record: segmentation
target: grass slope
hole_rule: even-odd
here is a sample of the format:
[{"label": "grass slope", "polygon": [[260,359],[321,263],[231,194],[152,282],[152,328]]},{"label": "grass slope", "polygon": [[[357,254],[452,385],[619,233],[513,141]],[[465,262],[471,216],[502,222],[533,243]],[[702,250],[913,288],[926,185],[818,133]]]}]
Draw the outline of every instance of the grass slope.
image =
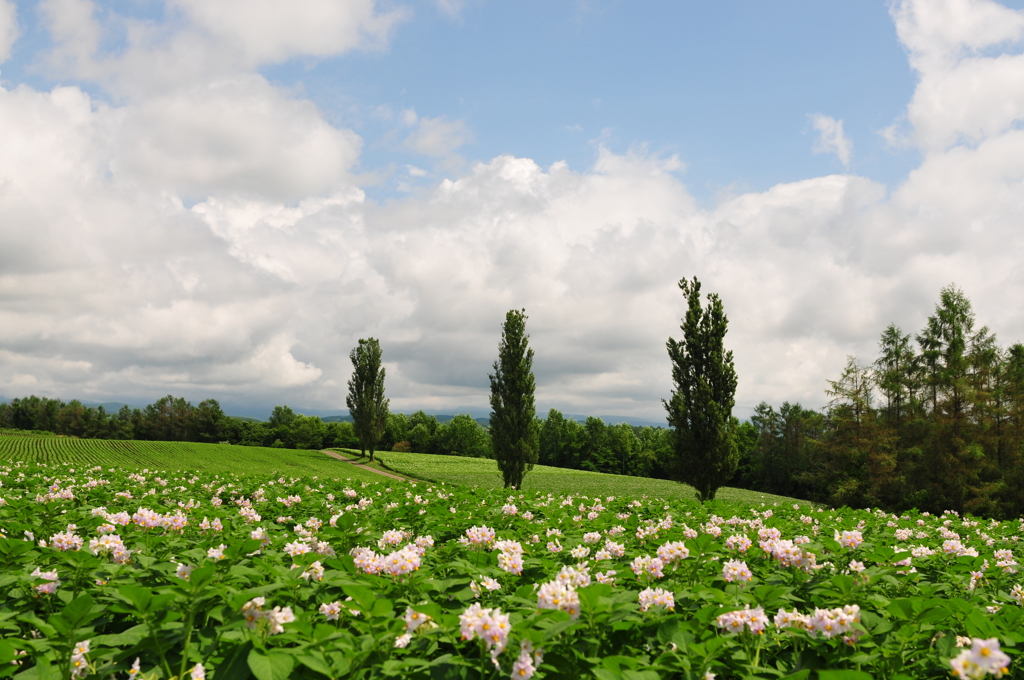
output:
[{"label": "grass slope", "polygon": [[129,469],[172,470],[186,469],[217,473],[223,472],[296,476],[317,476],[375,482],[383,480],[381,476],[331,458],[318,451],[298,450],[197,443],[83,439],[1,430],[0,435],[0,460],[17,460],[46,463],[67,463],[86,466],[96,465]]},{"label": "grass slope", "polygon": [[[639,498],[644,495],[657,498],[694,500],[695,491],[691,486],[669,481],[574,470],[538,465],[524,477],[524,491],[558,494],[580,494],[590,496],[623,496]],[[502,480],[494,460],[450,456],[395,452],[377,452],[377,459],[387,468],[408,476],[437,483],[472,485],[487,488],[501,488]],[[716,499],[721,501],[754,504],[766,503],[807,504],[807,501],[735,488],[726,487],[719,490]]]}]

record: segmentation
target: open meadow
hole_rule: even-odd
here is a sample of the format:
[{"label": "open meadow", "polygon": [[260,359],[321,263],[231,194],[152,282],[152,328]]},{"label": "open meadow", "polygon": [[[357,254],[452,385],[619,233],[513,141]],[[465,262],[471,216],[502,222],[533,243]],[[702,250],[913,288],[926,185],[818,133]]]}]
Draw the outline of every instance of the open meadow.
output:
[{"label": "open meadow", "polygon": [[[669,499],[693,499],[695,492],[692,487],[672,481],[567,469],[536,464],[524,479],[523,491],[560,494],[569,493],[599,496],[622,495],[638,498],[644,496]],[[377,452],[376,457],[385,468],[415,478],[436,483],[458,484],[489,489],[502,488],[502,479],[495,462],[491,459],[398,452]],[[798,499],[727,487],[719,490],[716,500],[748,504],[804,502]]]},{"label": "open meadow", "polygon": [[[361,481],[330,475],[233,473],[216,470],[141,471],[127,464],[5,461],[0,474],[0,678],[208,678],[220,680],[307,678],[587,678],[637,680],[758,677],[845,680],[1002,676],[1024,678],[1018,658],[1024,639],[1024,594],[1015,557],[1024,525],[958,516],[819,509],[802,503],[761,505],[721,500],[705,507],[688,497],[525,490],[389,480]],[[356,472],[350,464],[334,461],[336,471]]]}]

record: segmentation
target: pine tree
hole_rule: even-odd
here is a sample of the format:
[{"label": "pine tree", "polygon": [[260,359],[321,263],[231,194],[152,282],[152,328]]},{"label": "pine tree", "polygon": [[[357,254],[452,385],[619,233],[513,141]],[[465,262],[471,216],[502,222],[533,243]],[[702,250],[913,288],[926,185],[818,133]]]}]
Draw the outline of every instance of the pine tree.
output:
[{"label": "pine tree", "polygon": [[350,356],[353,366],[353,372],[348,383],[349,392],[346,401],[360,445],[362,457],[368,450],[370,461],[374,461],[375,447],[382,437],[387,426],[389,402],[385,397],[384,385],[385,370],[381,365],[382,352],[378,341],[373,338],[359,340],[358,346],[351,351]]},{"label": "pine tree", "polygon": [[664,404],[668,413],[668,423],[674,430],[674,452],[673,477],[696,488],[700,502],[713,500],[718,489],[731,479],[738,466],[739,455],[734,436],[735,419],[731,416],[737,382],[732,352],[724,350],[724,337],[727,331],[727,319],[718,295],[710,293],[706,310],[701,304],[699,281],[694,277],[693,281],[681,280],[679,286],[688,302],[688,310],[681,326],[683,338],[680,342],[670,338],[667,343],[675,389],[670,400]]},{"label": "pine tree", "polygon": [[535,380],[532,371],[533,350],[528,347],[528,337],[525,333],[526,310],[510,310],[506,316],[499,348],[499,358],[493,365],[494,373],[489,376],[491,387],[491,405],[490,424],[494,455],[503,478],[505,488],[521,488],[524,476],[537,460],[537,446],[533,432]]}]

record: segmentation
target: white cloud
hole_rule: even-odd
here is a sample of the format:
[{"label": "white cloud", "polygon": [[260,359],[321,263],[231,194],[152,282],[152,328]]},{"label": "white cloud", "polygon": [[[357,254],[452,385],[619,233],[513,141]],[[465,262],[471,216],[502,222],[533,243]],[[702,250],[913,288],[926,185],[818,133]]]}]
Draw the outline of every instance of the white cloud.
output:
[{"label": "white cloud", "polygon": [[440,118],[415,117],[414,113],[406,118],[406,124],[416,124],[416,129],[404,140],[404,145],[409,149],[425,155],[436,157],[447,156],[466,143],[472,140],[472,133],[463,121]]},{"label": "white cloud", "polygon": [[[908,107],[907,115],[915,142],[926,151],[940,151],[962,142],[974,144],[1007,130],[1024,120],[1024,56],[1018,52],[1024,36],[1024,10],[1014,10],[987,0],[946,0],[939,2],[920,0],[904,0],[893,5],[892,12],[899,36],[909,53],[911,65],[918,71],[920,82]],[[984,50],[1016,45],[1018,53],[988,53]]]},{"label": "white cloud", "polygon": [[12,0],[0,0],[0,63],[2,63],[10,57],[11,50],[19,35],[19,30],[17,18],[17,7]]},{"label": "white cloud", "polygon": [[[359,49],[381,49],[387,46],[393,27],[410,16],[402,7],[380,12],[377,0],[353,0],[341,3],[330,0],[299,0],[283,3],[267,0],[167,0],[165,11],[169,18],[160,24],[122,16],[106,7],[100,20],[94,0],[42,0],[39,7],[55,44],[46,60],[57,73],[96,82],[122,97],[151,95],[179,88],[191,88],[201,84],[248,73],[258,66],[300,57],[328,57]],[[128,41],[125,47],[113,53],[100,48],[109,35]]]},{"label": "white cloud", "polygon": [[127,174],[156,188],[172,189],[184,196],[199,198],[227,193],[240,193],[292,202],[307,196],[327,194],[346,181],[350,169],[359,156],[362,141],[355,133],[330,126],[311,102],[288,98],[258,75],[234,78],[146,98],[119,111],[118,131],[120,152],[115,162]]},{"label": "white cloud", "polygon": [[292,0],[286,4],[275,0],[173,0],[194,21],[195,25],[235,48],[251,64],[278,62],[300,55],[330,56],[358,48],[384,47],[395,24],[409,16],[406,10],[398,8],[379,14],[376,0]]},{"label": "white cloud", "polygon": [[843,165],[848,167],[850,162],[853,148],[852,141],[847,138],[844,132],[842,120],[838,120],[819,113],[810,116],[811,124],[819,134],[812,149],[816,153],[834,153]]},{"label": "white cloud", "polygon": [[[879,332],[892,321],[913,332],[922,326],[943,285],[956,281],[1004,344],[1024,338],[1015,296],[1024,284],[1016,254],[1024,248],[1024,133],[1016,122],[1016,55],[984,52],[1020,35],[984,17],[992,15],[1011,25],[1016,17],[986,3],[902,3],[893,12],[921,79],[905,118],[906,138],[926,150],[920,165],[894,190],[850,174],[818,177],[724,198],[702,209],[679,177],[680,159],[660,157],[641,147],[620,155],[598,145],[594,166],[582,169],[509,156],[490,159],[406,198],[381,204],[368,200],[352,176],[362,140],[328,122],[312,103],[280,91],[244,64],[291,54],[310,27],[301,21],[254,47],[270,28],[261,20],[215,31],[219,18],[183,4],[181,27],[139,29],[123,56],[95,55],[104,29],[88,3],[51,0],[47,7],[79,12],[57,32],[65,63],[125,94],[107,103],[77,87],[0,90],[0,386],[66,397],[156,398],[169,392],[188,397],[343,409],[348,352],[361,336],[382,339],[393,408],[483,406],[504,313],[525,306],[536,359],[539,402],[574,412],[658,415],[671,386],[664,340],[677,334],[683,303],[675,281],[695,275],[725,302],[740,379],[738,403],[747,409],[763,399],[821,405],[826,379],[836,377],[849,353],[871,360]],[[427,155],[451,155],[470,135],[461,121],[420,117],[411,109],[399,114],[412,147]],[[822,116],[823,143],[846,164],[852,152],[839,121]],[[330,44],[310,37],[311,53],[359,44],[351,31]],[[140,75],[149,67],[168,88],[152,86]],[[948,27],[963,10],[966,29]],[[979,105],[952,106],[959,95]]]}]

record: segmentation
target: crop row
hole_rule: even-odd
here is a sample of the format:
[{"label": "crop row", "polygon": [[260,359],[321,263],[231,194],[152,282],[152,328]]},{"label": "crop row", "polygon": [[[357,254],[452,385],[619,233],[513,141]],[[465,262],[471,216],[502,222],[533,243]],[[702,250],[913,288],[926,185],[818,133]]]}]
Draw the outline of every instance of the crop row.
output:
[{"label": "crop row", "polygon": [[[55,436],[15,436],[0,432],[0,460],[16,460],[49,463],[69,463],[80,466],[114,466],[131,470],[154,469],[170,470],[193,469],[215,472],[242,472],[254,474],[269,474],[279,470],[303,474],[337,474],[336,467],[345,466],[317,451],[303,451],[200,443],[78,439]],[[354,470],[345,474],[373,478],[372,473]]]}]

